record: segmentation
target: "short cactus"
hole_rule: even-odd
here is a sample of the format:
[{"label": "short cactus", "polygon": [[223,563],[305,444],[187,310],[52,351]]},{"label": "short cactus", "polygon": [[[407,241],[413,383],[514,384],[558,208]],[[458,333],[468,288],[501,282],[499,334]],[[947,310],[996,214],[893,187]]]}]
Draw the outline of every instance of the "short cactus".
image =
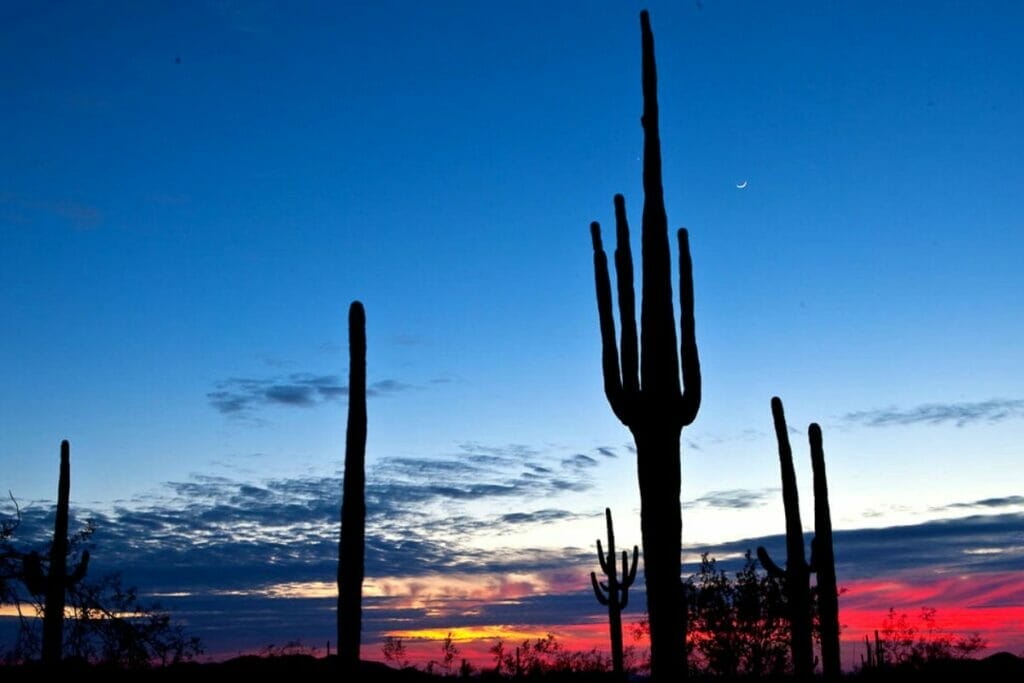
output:
[{"label": "short cactus", "polygon": [[591,572],[592,586],[598,601],[608,607],[614,672],[620,675],[624,673],[623,645],[621,614],[628,604],[628,590],[635,580],[639,550],[637,546],[633,547],[631,565],[628,554],[624,549],[621,554],[622,567],[620,579],[617,571],[614,535],[611,510],[606,508],[606,522],[608,538],[608,553],[604,554],[600,539],[597,540],[597,551],[600,565],[606,581],[599,581],[595,572]]}]

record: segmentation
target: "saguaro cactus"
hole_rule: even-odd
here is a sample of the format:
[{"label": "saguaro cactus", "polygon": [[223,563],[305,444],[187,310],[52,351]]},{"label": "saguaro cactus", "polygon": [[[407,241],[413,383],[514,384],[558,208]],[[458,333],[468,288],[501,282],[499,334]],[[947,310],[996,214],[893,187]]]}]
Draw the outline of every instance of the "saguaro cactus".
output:
[{"label": "saguaro cactus", "polygon": [[839,680],[841,673],[839,638],[838,593],[828,492],[821,430],[819,424],[813,423],[808,428],[812,464],[815,507],[815,535],[812,542],[811,567],[817,578],[819,623],[823,672],[826,680],[835,681]]},{"label": "saguaro cactus", "polygon": [[701,396],[701,376],[694,328],[692,268],[686,229],[679,229],[680,346],[677,354],[672,297],[670,252],[662,183],[654,43],[647,12],[641,12],[644,155],[643,184],[645,196],[642,219],[642,294],[639,354],[636,328],[632,258],[623,196],[614,197],[617,237],[615,255],[621,337],[621,369],[615,330],[610,280],[598,222],[591,225],[594,254],[595,280],[602,344],[602,359],[605,394],[616,417],[631,430],[636,445],[641,506],[641,523],[646,586],[651,638],[651,671],[656,680],[677,681],[685,676],[685,611],[680,577],[681,521],[680,496],[681,483],[680,438],[682,428],[692,423],[698,412]]},{"label": "saguaro cactus", "polygon": [[43,624],[42,659],[44,665],[53,665],[61,662],[63,646],[63,626],[66,591],[82,580],[86,573],[90,557],[88,550],[84,551],[79,562],[73,571],[68,573],[67,568],[70,485],[70,445],[65,439],[61,444],[58,496],[53,539],[50,551],[48,574],[44,574],[39,555],[33,552],[26,557],[23,564],[23,570],[26,586],[30,592],[36,595],[45,595]]},{"label": "saguaro cactus", "polygon": [[354,671],[358,665],[361,634],[361,602],[364,573],[365,501],[365,449],[367,433],[366,390],[366,355],[365,312],[361,303],[356,301],[351,304],[349,312],[349,345],[350,363],[345,465],[341,511],[341,525],[339,551],[337,625],[337,650],[343,671]]},{"label": "saguaro cactus", "polygon": [[786,524],[786,541],[787,557],[785,570],[781,569],[772,559],[764,547],[757,547],[758,558],[768,572],[782,578],[789,614],[792,658],[795,675],[801,679],[809,678],[813,672],[813,656],[810,599],[810,567],[805,558],[803,535],[795,471],[782,402],[778,397],[772,397],[771,404],[780,460],[783,498]]},{"label": "saguaro cactus", "polygon": [[827,680],[838,680],[840,673],[838,598],[831,523],[821,430],[818,424],[812,423],[808,429],[814,483],[815,533],[811,543],[811,557],[808,563],[804,558],[804,547],[795,474],[782,402],[778,397],[773,397],[771,404],[779,450],[786,522],[787,566],[783,571],[762,546],[756,551],[763,566],[773,575],[783,577],[785,591],[790,610],[791,638],[794,672],[798,678],[808,678],[813,674],[814,662],[812,644],[810,574],[816,573],[823,673]]},{"label": "saguaro cactus", "polygon": [[606,508],[606,521],[608,540],[608,551],[606,556],[603,551],[600,538],[597,542],[597,552],[602,572],[607,580],[600,583],[595,572],[591,572],[592,586],[598,601],[608,607],[614,673],[624,674],[621,612],[628,606],[628,590],[635,580],[639,552],[637,546],[633,547],[631,565],[627,551],[623,550],[621,554],[622,569],[620,579],[617,572],[614,533],[610,508]]}]

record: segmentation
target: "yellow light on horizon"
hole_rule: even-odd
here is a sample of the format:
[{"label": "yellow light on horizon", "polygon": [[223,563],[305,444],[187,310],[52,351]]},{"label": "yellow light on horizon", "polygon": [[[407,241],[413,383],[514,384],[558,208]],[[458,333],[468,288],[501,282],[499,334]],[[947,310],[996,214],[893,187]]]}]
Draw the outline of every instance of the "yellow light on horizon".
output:
[{"label": "yellow light on horizon", "polygon": [[504,625],[481,625],[475,626],[444,628],[436,628],[388,631],[386,635],[397,638],[404,638],[418,640],[443,641],[450,635],[454,641],[466,641],[484,639],[507,639],[511,640],[542,639],[547,637],[549,630],[527,630]]}]

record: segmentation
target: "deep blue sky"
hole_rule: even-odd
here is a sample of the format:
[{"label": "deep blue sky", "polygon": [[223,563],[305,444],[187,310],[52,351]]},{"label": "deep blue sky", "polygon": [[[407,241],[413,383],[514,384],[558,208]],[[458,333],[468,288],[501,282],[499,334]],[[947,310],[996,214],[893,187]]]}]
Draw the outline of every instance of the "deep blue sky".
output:
[{"label": "deep blue sky", "polygon": [[[1017,498],[1024,475],[1021,375],[1024,148],[1024,68],[1018,46],[1024,8],[1015,2],[704,2],[488,3],[4,3],[0,12],[0,283],[0,487],[41,508],[52,500],[59,439],[72,440],[75,500],[100,512],[182,503],[187,487],[221,476],[237,486],[332,477],[343,460],[346,308],[357,297],[367,305],[371,386],[369,465],[382,486],[413,470],[418,482],[463,481],[462,495],[433,495],[423,515],[495,521],[512,512],[561,511],[540,523],[468,536],[466,548],[590,546],[605,505],[616,507],[626,536],[637,501],[628,436],[603,399],[588,224],[612,221],[611,195],[623,192],[639,238],[640,177],[639,8],[651,9],[659,64],[666,199],[670,223],[690,228],[705,397],[699,418],[684,435],[684,540],[699,546],[774,533],[782,527],[768,400],[781,394],[796,429],[816,419],[824,426],[837,526],[848,529],[919,523],[972,510],[955,505],[998,498],[1008,513],[1024,511]],[[516,485],[539,476],[541,495],[471,496],[472,483]],[[466,464],[487,454],[498,455],[482,473]]]}]

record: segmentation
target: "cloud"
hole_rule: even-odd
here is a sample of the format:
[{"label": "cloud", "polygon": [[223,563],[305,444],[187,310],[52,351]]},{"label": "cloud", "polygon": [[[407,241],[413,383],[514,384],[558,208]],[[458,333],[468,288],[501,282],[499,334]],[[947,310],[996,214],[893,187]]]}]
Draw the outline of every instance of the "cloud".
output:
[{"label": "cloud", "polygon": [[764,488],[762,489],[736,489],[711,491],[690,501],[684,503],[684,508],[692,508],[699,507],[721,509],[745,509],[764,506],[769,499],[781,490],[777,488]]},{"label": "cloud", "polygon": [[[231,378],[217,382],[212,390],[206,395],[210,405],[223,414],[231,416],[246,416],[258,407],[278,405],[297,407],[311,407],[324,403],[337,400],[348,395],[348,387],[340,383],[340,379],[334,375],[316,375],[309,373],[294,373],[267,379]],[[385,379],[367,385],[367,397],[378,397],[410,390],[414,386],[392,379]]]},{"label": "cloud", "polygon": [[951,423],[959,427],[978,422],[997,423],[1008,419],[1024,417],[1024,399],[1008,399],[994,398],[986,401],[951,403],[935,403],[923,404],[906,409],[900,409],[893,407],[852,412],[843,416],[844,421],[873,427],[900,426],[919,424],[938,425]]},{"label": "cloud", "polygon": [[595,448],[596,452],[605,457],[614,459],[618,457],[618,456],[613,447],[605,446]]},{"label": "cloud", "polygon": [[1024,506],[1024,496],[1016,495],[988,498],[970,502],[960,502],[942,506],[937,506],[930,509],[935,511],[963,509],[984,508],[1000,508]]},{"label": "cloud", "polygon": [[[567,481],[587,491],[589,468],[577,468],[573,459],[521,445],[496,446],[468,443],[449,454],[428,458],[394,457],[368,468],[367,501],[365,632],[370,643],[402,621],[420,628],[499,624],[587,624],[600,614],[589,588],[589,574],[595,564],[593,548],[530,545],[534,527],[593,516],[537,501],[555,500]],[[279,639],[282,633],[314,643],[331,637],[334,621],[331,587],[337,567],[337,537],[341,482],[338,476],[302,476],[243,481],[221,476],[193,475],[187,481],[169,482],[160,491],[92,511],[74,505],[72,528],[79,528],[87,516],[97,522],[91,575],[98,576],[116,570],[145,594],[161,593],[160,600],[216,650],[254,648]],[[840,586],[854,586],[867,606],[893,600],[879,585],[868,593],[869,583],[884,580],[906,588],[928,584],[945,596],[950,590],[972,606],[1000,606],[1021,598],[1020,583],[993,583],[985,577],[1018,572],[1024,564],[1024,512],[975,516],[897,527],[835,531],[835,545]],[[763,544],[776,556],[785,556],[782,534],[687,549],[690,553],[709,552],[727,572],[740,568],[742,553]],[[44,547],[52,530],[52,504],[24,501],[17,543]],[[698,498],[699,504],[741,508],[774,490],[715,490]],[[1017,495],[959,504],[994,510],[1019,502]],[[633,587],[635,606],[643,605],[643,580]],[[685,575],[699,568],[688,560]]]},{"label": "cloud", "polygon": [[[1024,565],[1024,536],[1020,533],[1024,525],[1024,513],[1007,513],[992,515],[978,515],[961,518],[929,521],[920,524],[869,529],[834,530],[834,547],[840,580],[867,579],[912,572],[924,575],[939,573],[953,575],[1017,570]],[[773,557],[785,557],[785,537],[780,534],[775,536],[745,539],[693,550],[719,556],[741,557],[746,550],[763,544]],[[806,544],[808,548],[812,534],[806,533]]]},{"label": "cloud", "polygon": [[584,454],[576,454],[568,458],[561,461],[563,466],[577,469],[594,467],[598,465],[598,461],[591,457]]}]

